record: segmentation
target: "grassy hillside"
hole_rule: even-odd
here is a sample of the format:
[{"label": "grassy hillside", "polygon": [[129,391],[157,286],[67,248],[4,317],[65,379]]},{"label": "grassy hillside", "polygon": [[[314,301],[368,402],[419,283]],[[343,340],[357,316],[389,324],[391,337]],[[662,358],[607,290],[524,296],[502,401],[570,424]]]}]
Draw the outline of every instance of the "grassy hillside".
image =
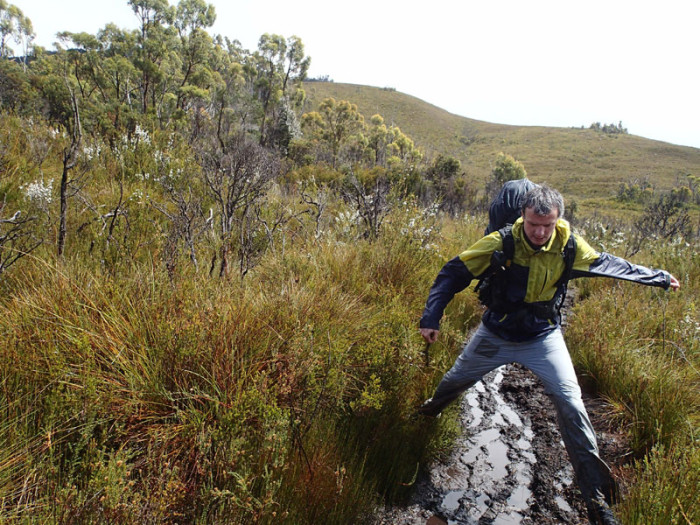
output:
[{"label": "grassy hillside", "polygon": [[393,90],[366,86],[323,82],[315,82],[304,85],[307,95],[306,112],[315,109],[322,100],[328,97],[353,102],[366,119],[377,113],[383,116],[387,123],[396,125],[413,139],[429,157],[441,153],[457,157],[468,174],[481,181],[485,181],[499,152],[510,154],[525,165],[530,178],[537,182],[546,182],[560,189],[568,199],[574,199],[584,207],[597,208],[615,195],[620,182],[636,178],[647,178],[660,189],[668,189],[674,185],[678,177],[688,174],[700,174],[700,149],[675,145],[631,135],[612,135],[587,129],[500,125],[458,116],[411,96]]}]

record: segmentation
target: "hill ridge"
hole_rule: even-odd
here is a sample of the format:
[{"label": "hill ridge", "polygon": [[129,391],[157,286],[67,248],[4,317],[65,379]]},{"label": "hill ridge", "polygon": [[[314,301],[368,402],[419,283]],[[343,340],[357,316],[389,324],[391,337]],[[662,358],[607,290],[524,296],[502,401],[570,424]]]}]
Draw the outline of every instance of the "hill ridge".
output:
[{"label": "hill ridge", "polygon": [[631,134],[609,134],[591,129],[497,124],[457,115],[428,102],[394,89],[343,83],[313,81],[304,83],[307,96],[303,111],[315,110],[322,100],[329,97],[352,102],[367,119],[379,113],[388,124],[398,125],[430,159],[440,154],[453,156],[459,160],[467,174],[482,183],[489,177],[491,166],[500,152],[511,155],[524,164],[530,178],[536,182],[547,182],[587,207],[597,208],[614,197],[620,184],[633,179],[645,179],[661,190],[669,190],[687,174],[700,175],[700,149],[672,144]]}]

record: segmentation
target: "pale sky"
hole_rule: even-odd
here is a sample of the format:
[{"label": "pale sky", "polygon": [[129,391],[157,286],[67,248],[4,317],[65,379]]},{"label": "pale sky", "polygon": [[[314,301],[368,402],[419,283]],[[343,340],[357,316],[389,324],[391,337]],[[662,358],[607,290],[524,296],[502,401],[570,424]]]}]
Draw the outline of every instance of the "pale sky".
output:
[{"label": "pale sky", "polygon": [[[263,32],[300,37],[311,60],[310,77],[328,76],[336,82],[391,87],[461,116],[497,123],[565,127],[587,127],[594,122],[621,124],[632,134],[676,144],[700,148],[700,29],[700,2],[693,0],[442,0],[421,3],[402,0],[356,0],[342,3],[325,0],[208,0],[216,8],[217,22],[209,32],[240,40],[244,48],[254,51]],[[87,32],[93,34],[110,22],[132,30],[139,24],[126,0],[10,0],[31,19],[37,36],[35,43],[51,49],[58,31]]]}]

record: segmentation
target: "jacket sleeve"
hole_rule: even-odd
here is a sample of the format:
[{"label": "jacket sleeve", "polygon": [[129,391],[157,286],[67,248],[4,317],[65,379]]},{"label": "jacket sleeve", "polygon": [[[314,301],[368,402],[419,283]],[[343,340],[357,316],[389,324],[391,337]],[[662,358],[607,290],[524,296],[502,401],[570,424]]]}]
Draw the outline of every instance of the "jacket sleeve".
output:
[{"label": "jacket sleeve", "polygon": [[663,270],[653,269],[631,263],[624,259],[605,252],[597,252],[591,248],[589,244],[577,235],[577,253],[571,278],[582,277],[606,277],[629,281],[645,285],[669,289],[671,281],[669,273]]},{"label": "jacket sleeve", "polygon": [[455,294],[465,289],[470,283],[474,277],[460,257],[456,256],[445,264],[438,274],[430,290],[424,311],[419,326],[425,328],[439,329],[439,324],[443,314],[444,310]]}]

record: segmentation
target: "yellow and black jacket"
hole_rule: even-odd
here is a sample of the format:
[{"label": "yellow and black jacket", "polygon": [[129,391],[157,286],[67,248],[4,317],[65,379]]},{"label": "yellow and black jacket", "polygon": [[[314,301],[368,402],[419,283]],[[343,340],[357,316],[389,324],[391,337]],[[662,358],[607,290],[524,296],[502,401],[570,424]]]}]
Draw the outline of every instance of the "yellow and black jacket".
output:
[{"label": "yellow and black jacket", "polygon": [[[512,341],[525,341],[539,336],[557,327],[560,321],[558,313],[548,318],[538,317],[531,307],[548,302],[555,296],[566,266],[562,253],[571,234],[575,235],[576,252],[571,277],[609,277],[667,289],[670,285],[670,275],[662,270],[656,270],[633,264],[621,258],[602,252],[596,252],[579,234],[573,234],[567,221],[559,218],[552,236],[545,246],[535,250],[525,239],[522,219],[517,219],[512,229],[515,247],[513,260],[505,273],[507,302],[515,305],[506,313],[487,309],[482,318],[486,327],[504,339]],[[503,249],[503,241],[499,232],[493,232],[478,241],[468,249],[445,264],[439,273],[431,289],[420,323],[420,327],[437,329],[445,308],[455,294],[466,288],[473,279],[481,278],[490,269],[492,253]]]}]

